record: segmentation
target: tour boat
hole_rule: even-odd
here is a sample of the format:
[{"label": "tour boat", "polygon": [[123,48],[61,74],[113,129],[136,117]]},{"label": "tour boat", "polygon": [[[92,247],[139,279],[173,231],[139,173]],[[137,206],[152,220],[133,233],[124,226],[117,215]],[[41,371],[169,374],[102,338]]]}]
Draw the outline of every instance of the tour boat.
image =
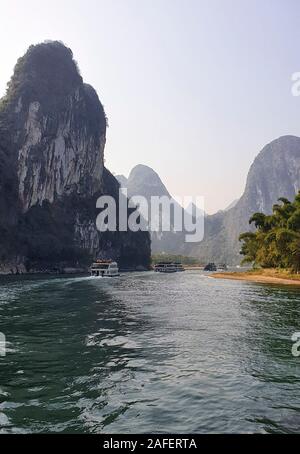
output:
[{"label": "tour boat", "polygon": [[176,267],[176,271],[179,272],[184,272],[185,270],[185,269],[182,264],[178,262],[179,263],[174,263],[174,264]]},{"label": "tour boat", "polygon": [[209,264],[205,266],[204,271],[210,271],[212,272],[217,271],[217,267],[216,267],[215,263],[209,263]]},{"label": "tour boat", "polygon": [[115,277],[119,276],[119,272],[118,265],[117,263],[110,260],[97,260],[96,262],[92,264],[90,268],[90,272],[91,276],[96,277]]},{"label": "tour boat", "polygon": [[154,268],[155,272],[166,273],[175,273],[177,272],[177,268],[175,264],[173,263],[162,262],[157,264],[156,264]]},{"label": "tour boat", "polygon": [[228,268],[227,264],[223,263],[224,264],[219,264],[217,268],[219,269],[217,270],[226,271],[228,270]]}]

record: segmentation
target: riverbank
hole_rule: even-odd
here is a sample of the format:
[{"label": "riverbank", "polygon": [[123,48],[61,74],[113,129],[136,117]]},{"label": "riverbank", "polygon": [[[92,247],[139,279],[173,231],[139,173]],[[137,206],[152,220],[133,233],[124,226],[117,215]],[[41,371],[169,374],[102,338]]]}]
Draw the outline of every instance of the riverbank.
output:
[{"label": "riverbank", "polygon": [[289,285],[293,285],[300,286],[300,274],[294,274],[285,270],[281,270],[266,269],[262,270],[251,270],[243,272],[232,272],[216,273],[211,276],[217,279],[226,279],[246,281],[259,283],[272,284]]}]

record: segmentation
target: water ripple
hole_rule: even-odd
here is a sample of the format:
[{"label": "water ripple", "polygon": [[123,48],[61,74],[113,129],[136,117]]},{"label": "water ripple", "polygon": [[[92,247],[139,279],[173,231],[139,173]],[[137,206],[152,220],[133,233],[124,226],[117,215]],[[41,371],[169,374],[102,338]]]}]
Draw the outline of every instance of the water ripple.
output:
[{"label": "water ripple", "polygon": [[167,276],[154,273],[132,273],[115,280],[101,280],[82,277],[65,278],[25,277],[1,279],[0,284],[0,330],[6,334],[8,350],[6,357],[0,357],[0,433],[52,432],[85,433],[151,432],[156,433],[231,432],[250,433],[294,433],[299,430],[300,418],[300,360],[291,356],[291,335],[299,330],[300,295],[297,289],[230,281],[217,281],[194,271]]}]

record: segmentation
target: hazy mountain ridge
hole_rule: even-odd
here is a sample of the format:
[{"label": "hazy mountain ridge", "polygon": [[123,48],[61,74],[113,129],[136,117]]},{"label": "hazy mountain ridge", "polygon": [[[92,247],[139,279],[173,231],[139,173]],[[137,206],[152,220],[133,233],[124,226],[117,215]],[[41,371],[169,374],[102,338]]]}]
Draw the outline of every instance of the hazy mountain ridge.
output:
[{"label": "hazy mountain ridge", "polygon": [[[135,196],[141,196],[145,197],[150,207],[150,200],[152,196],[165,197],[173,201],[178,210],[182,210],[182,217],[184,214],[184,210],[172,197],[165,186],[157,173],[151,168],[145,165],[139,164],[132,169],[128,178],[122,176],[118,176],[119,182],[125,184],[129,198]],[[159,227],[160,223],[160,215],[163,211],[162,208],[153,220],[150,215],[149,217],[151,222],[158,227],[156,231],[151,231],[151,241],[152,253],[164,252],[167,253],[183,253],[185,249],[185,232],[178,232],[174,231],[174,223],[171,214],[171,222],[170,231],[164,231]],[[192,217],[187,212],[187,216]]]},{"label": "hazy mountain ridge", "polygon": [[300,187],[300,138],[293,136],[283,136],[266,145],[255,159],[249,171],[245,190],[242,196],[234,207],[227,211],[205,217],[205,234],[204,241],[192,249],[190,253],[199,256],[205,260],[225,261],[229,263],[237,264],[241,261],[240,250],[240,244],[238,240],[240,233],[250,230],[249,219],[253,213],[261,211],[268,214],[272,212],[272,207],[279,197],[285,197],[292,200]]},{"label": "hazy mountain ridge", "polygon": [[234,207],[235,207],[239,200],[240,199],[236,199],[234,200],[223,210],[220,211],[227,211]]},{"label": "hazy mountain ridge", "polygon": [[[174,232],[156,238],[152,236],[153,246],[153,251],[160,252],[180,253],[198,257],[204,262],[212,261],[221,262],[226,262],[230,264],[237,264],[241,262],[239,237],[240,233],[250,229],[249,219],[254,212],[261,211],[271,214],[273,204],[277,202],[279,197],[285,197],[292,200],[300,187],[300,138],[293,136],[283,136],[266,145],[253,162],[248,174],[245,190],[241,198],[233,203],[232,207],[212,215],[205,215],[205,231],[204,240],[200,243],[185,243],[183,234]],[[155,171],[146,166],[137,166],[127,181],[128,192],[131,196],[138,193],[149,198],[152,195],[169,195],[168,191]]]}]

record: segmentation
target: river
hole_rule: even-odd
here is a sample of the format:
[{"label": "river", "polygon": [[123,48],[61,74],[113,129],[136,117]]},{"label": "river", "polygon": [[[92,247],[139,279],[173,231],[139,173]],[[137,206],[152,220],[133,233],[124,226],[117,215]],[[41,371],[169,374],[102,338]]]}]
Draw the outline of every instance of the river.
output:
[{"label": "river", "polygon": [[123,274],[117,279],[100,279],[85,277],[3,277],[0,281],[0,331],[6,335],[6,356],[0,357],[0,432],[5,433],[168,433],[294,433],[300,430],[300,357],[292,356],[292,334],[300,329],[300,288],[274,286],[234,281],[215,280],[197,270],[181,273],[166,275],[152,272]]}]

